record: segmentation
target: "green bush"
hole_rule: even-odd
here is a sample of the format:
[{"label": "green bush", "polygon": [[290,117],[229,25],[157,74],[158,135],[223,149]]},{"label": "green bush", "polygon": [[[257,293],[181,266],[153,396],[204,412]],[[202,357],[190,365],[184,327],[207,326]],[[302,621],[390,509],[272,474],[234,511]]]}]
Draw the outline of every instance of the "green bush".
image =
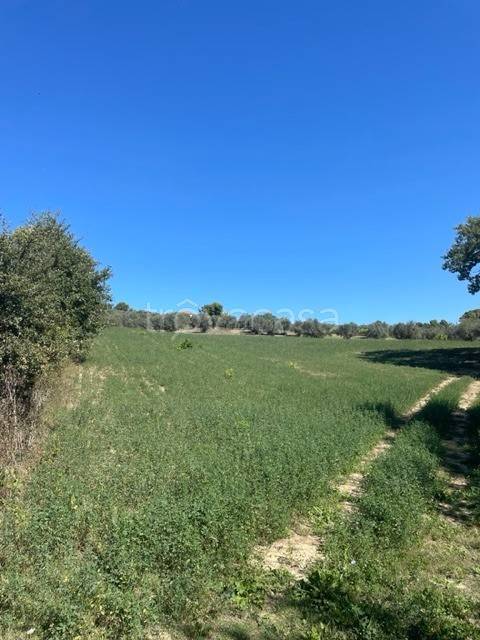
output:
[{"label": "green bush", "polygon": [[237,320],[236,317],[229,314],[223,314],[218,318],[216,326],[219,327],[228,329],[232,329],[236,328],[237,324]]},{"label": "green bush", "polygon": [[111,272],[107,269],[101,269],[87,251],[79,245],[65,224],[52,214],[46,213],[34,217],[25,225],[11,232],[5,225],[0,234],[0,381],[2,390],[0,400],[0,429],[3,453],[12,453],[12,446],[20,448],[24,445],[26,435],[21,433],[36,402],[34,390],[40,378],[67,359],[82,359],[91,339],[103,324],[108,296],[107,281]]},{"label": "green bush", "polygon": [[462,320],[459,325],[457,325],[455,332],[457,338],[463,340],[474,340],[480,337],[480,320],[474,319],[468,319],[466,320]]},{"label": "green bush", "polygon": [[251,329],[253,333],[258,334],[274,335],[275,331],[276,318],[270,313],[266,313],[262,314],[257,314],[252,317]]},{"label": "green bush", "polygon": [[366,336],[369,338],[379,339],[383,338],[387,338],[389,335],[389,327],[387,323],[380,321],[376,321],[367,326],[366,331]]},{"label": "green bush", "polygon": [[350,322],[350,323],[339,325],[336,331],[338,335],[346,339],[349,339],[357,335],[359,329],[357,324]]},{"label": "green bush", "polygon": [[179,342],[176,346],[176,349],[180,351],[193,348],[193,342],[189,338],[185,338]]}]

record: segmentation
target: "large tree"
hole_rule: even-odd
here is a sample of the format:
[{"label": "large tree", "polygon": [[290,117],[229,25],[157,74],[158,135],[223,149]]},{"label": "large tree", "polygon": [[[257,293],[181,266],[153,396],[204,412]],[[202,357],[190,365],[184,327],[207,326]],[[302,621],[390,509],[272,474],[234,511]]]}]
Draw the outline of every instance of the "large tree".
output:
[{"label": "large tree", "polygon": [[453,273],[457,274],[458,280],[468,280],[468,291],[473,294],[480,290],[480,273],[477,268],[480,263],[480,217],[469,216],[464,223],[455,228],[457,234],[454,243],[444,258],[443,268]]},{"label": "large tree", "polygon": [[223,313],[223,305],[217,301],[204,305],[200,310],[201,313],[207,314],[210,318],[213,327],[215,327],[218,319]]}]

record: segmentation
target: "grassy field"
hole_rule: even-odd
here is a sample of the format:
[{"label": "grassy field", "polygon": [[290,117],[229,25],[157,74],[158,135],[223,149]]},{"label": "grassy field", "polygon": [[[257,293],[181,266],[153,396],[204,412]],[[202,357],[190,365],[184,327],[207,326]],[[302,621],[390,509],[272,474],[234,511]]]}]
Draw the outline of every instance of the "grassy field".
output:
[{"label": "grassy field", "polygon": [[[0,541],[0,612],[4,637],[13,638],[33,628],[32,638],[130,638],[161,637],[152,630],[187,621],[198,638],[200,624],[230,597],[232,587],[248,570],[248,559],[255,544],[278,538],[293,520],[332,494],[334,479],[350,471],[387,429],[389,416],[403,412],[459,363],[458,353],[468,362],[469,344],[448,343],[443,360],[435,356],[438,343],[416,342],[193,335],[188,338],[134,330],[110,329],[97,339],[88,362],[71,372],[65,383],[64,402],[56,405],[40,460],[26,475],[22,470],[4,475]],[[412,477],[412,494],[399,507],[409,512],[409,500],[423,508],[433,488],[426,481],[436,448],[431,437],[420,428],[412,437],[426,453],[420,461],[426,475]],[[363,512],[367,521],[375,511],[375,496],[384,489],[389,475],[380,469],[371,481]],[[408,458],[408,443],[403,450],[393,464]]]},{"label": "grassy field", "polygon": [[[467,584],[478,568],[478,535],[440,516],[437,509],[437,500],[441,495],[445,500],[446,480],[442,473],[442,434],[447,428],[466,381],[460,380],[440,393],[415,420],[400,432],[390,450],[373,464],[364,480],[362,493],[357,501],[357,509],[349,519],[339,517],[327,537],[324,560],[315,568],[300,589],[297,604],[302,612],[302,619],[308,619],[312,629],[320,629],[325,621],[322,638],[349,640],[381,639],[402,640],[417,638],[424,640],[471,640],[480,638],[480,621],[478,608],[480,589],[478,582]],[[461,557],[473,550],[476,557],[466,559]],[[294,637],[289,631],[285,638]]]}]

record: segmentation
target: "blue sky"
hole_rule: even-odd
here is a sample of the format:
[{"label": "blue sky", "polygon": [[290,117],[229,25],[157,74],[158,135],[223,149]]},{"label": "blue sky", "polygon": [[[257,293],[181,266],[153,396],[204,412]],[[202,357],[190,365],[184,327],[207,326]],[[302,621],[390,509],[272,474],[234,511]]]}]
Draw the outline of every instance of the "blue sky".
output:
[{"label": "blue sky", "polygon": [[229,308],[337,309],[340,321],[456,319],[464,310],[480,304],[454,276],[441,270],[441,257],[453,240],[453,227],[469,215],[480,214],[480,4],[478,0],[385,2],[224,0],[98,1],[2,0],[0,7],[0,208],[14,226],[34,210],[59,210],[97,258],[113,268],[113,297],[139,307],[173,308],[186,297],[200,304],[217,298]]}]

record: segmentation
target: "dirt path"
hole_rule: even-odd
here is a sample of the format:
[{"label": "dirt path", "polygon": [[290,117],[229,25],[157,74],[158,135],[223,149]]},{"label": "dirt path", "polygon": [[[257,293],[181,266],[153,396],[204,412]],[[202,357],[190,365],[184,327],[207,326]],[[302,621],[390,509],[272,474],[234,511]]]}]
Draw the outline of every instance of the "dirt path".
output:
[{"label": "dirt path", "polygon": [[466,474],[470,471],[471,454],[469,446],[468,425],[468,411],[480,394],[480,381],[473,381],[461,396],[457,409],[452,415],[449,437],[442,441],[445,453],[443,460],[444,466],[448,476],[448,487],[450,491],[450,500],[446,502],[440,502],[439,507],[444,516],[451,521],[467,521],[471,515],[471,510],[467,502],[458,495],[459,491],[467,486]]},{"label": "dirt path", "polygon": [[437,395],[443,389],[454,381],[458,379],[456,376],[449,376],[433,388],[426,394],[415,403],[403,416],[404,420],[408,420],[418,413],[426,406],[433,396]]},{"label": "dirt path", "polygon": [[[314,535],[307,524],[302,524],[296,526],[286,537],[275,541],[269,545],[255,547],[254,558],[263,568],[268,570],[281,569],[288,570],[297,581],[303,579],[312,563],[320,557],[320,549],[321,541],[319,537]],[[373,447],[359,463],[357,471],[352,473],[337,484],[336,488],[342,496],[342,508],[347,512],[353,510],[353,499],[360,495],[362,481],[368,466],[380,455],[392,445],[396,432],[390,429],[379,443]],[[434,396],[458,378],[450,375],[423,396],[402,415],[403,422],[407,422],[417,415],[428,403]],[[459,406],[469,398],[471,404],[478,391],[473,395],[473,390],[468,394],[471,387],[476,383],[480,392],[480,382],[472,383],[463,396]]]},{"label": "dirt path", "polygon": [[443,498],[437,505],[443,523],[426,539],[421,552],[425,560],[425,577],[435,584],[446,584],[455,588],[464,596],[476,601],[480,599],[480,584],[478,568],[480,564],[480,528],[476,519],[477,503],[469,491],[469,472],[473,469],[474,461],[472,454],[468,412],[480,394],[480,381],[473,381],[461,396],[457,409],[452,413],[448,437],[442,440],[443,448],[443,475],[446,481],[446,486]]},{"label": "dirt path", "polygon": [[[398,432],[393,430],[389,430],[381,441],[361,460],[358,471],[350,474],[346,479],[336,487],[343,497],[342,506],[347,512],[353,510],[353,499],[360,495],[362,481],[365,474],[366,467],[374,461],[377,457],[391,446],[395,437]],[[451,383],[457,379],[455,376],[449,376],[433,388],[423,396],[406,411],[401,417],[401,421],[405,423],[411,420],[422,411],[431,399]]]}]

